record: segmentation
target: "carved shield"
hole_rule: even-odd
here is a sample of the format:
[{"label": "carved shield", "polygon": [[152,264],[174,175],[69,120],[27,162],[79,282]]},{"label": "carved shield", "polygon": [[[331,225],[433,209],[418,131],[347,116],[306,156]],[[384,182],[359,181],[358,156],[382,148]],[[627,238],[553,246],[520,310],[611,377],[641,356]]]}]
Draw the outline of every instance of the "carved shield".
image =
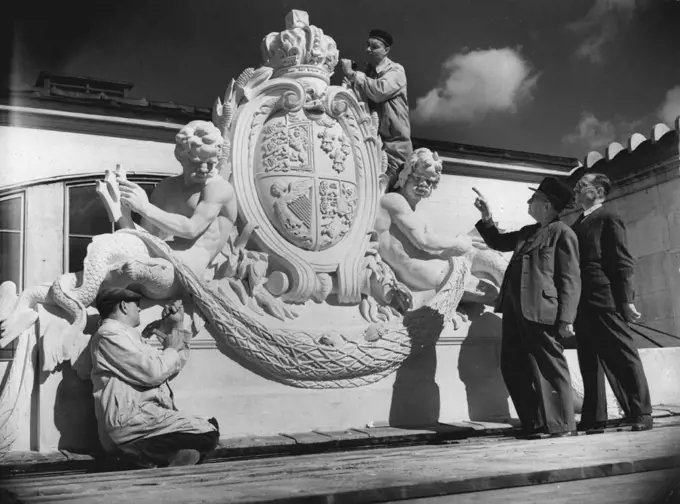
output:
[{"label": "carved shield", "polygon": [[287,301],[304,304],[318,288],[318,275],[332,275],[337,289],[337,298],[342,304],[359,302],[365,278],[364,266],[370,231],[374,223],[379,199],[380,149],[371,119],[351,93],[341,88],[327,87],[323,100],[312,100],[302,84],[293,79],[275,78],[249,91],[248,100],[241,104],[235,116],[231,139],[232,149],[233,184],[239,205],[239,218],[257,226],[252,239],[259,249],[269,254],[269,266],[288,279],[289,290],[280,295]]},{"label": "carved shield", "polygon": [[350,141],[343,129],[335,120],[325,115],[321,118],[313,121],[300,112],[296,114],[278,113],[269,118],[262,129],[255,151],[254,174],[259,199],[270,221],[283,238],[296,246],[306,250],[317,251],[326,250],[341,241],[348,233],[352,225],[357,204],[356,174]]}]

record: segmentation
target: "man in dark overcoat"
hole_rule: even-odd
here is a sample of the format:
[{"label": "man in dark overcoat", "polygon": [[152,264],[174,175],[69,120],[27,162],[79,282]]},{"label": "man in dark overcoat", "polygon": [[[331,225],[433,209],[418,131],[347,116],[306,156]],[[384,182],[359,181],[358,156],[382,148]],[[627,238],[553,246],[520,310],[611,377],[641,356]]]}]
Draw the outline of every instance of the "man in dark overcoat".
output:
[{"label": "man in dark overcoat", "polygon": [[495,225],[488,202],[478,190],[475,204],[483,217],[476,225],[481,236],[491,248],[501,251],[514,251],[505,274],[495,310],[502,314],[501,372],[523,428],[528,433],[547,433],[557,437],[573,434],[575,429],[573,398],[570,375],[560,339],[574,336],[573,327],[580,295],[579,253],[577,239],[571,228],[559,220],[559,214],[574,196],[571,188],[556,178],[546,177],[528,201],[528,213],[536,220],[536,224],[526,226],[517,231],[501,233]]},{"label": "man in dark overcoat", "polygon": [[634,304],[634,260],[628,250],[625,226],[620,216],[603,206],[611,188],[611,182],[604,174],[590,173],[583,176],[575,186],[576,200],[585,211],[572,226],[579,240],[580,262],[583,288],[576,321],[576,335],[579,363],[584,385],[584,402],[579,430],[586,430],[605,427],[607,418],[606,390],[604,377],[606,373],[613,392],[625,414],[625,421],[632,424],[633,431],[652,429],[652,410],[649,389],[644,370],[629,324],[641,317]]}]

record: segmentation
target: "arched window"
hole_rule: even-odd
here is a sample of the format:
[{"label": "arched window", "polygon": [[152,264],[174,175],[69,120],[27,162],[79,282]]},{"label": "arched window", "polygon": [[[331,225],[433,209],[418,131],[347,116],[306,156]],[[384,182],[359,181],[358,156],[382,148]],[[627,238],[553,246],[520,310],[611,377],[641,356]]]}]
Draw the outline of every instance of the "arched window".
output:
[{"label": "arched window", "polygon": [[[64,272],[76,272],[82,270],[84,260],[88,246],[94,236],[115,231],[110,222],[104,205],[96,192],[96,181],[102,178],[70,183],[66,185],[66,206]],[[150,195],[161,179],[160,177],[128,176],[129,180],[137,183]],[[139,224],[141,218],[133,212],[133,220]]]}]

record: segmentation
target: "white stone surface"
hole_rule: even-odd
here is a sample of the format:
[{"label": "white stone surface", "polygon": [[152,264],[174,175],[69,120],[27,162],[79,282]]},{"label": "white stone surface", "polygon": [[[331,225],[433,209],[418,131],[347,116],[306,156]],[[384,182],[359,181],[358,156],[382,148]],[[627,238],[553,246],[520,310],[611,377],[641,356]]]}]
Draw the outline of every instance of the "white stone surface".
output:
[{"label": "white stone surface", "polygon": [[502,229],[513,230],[534,222],[527,212],[528,208],[527,201],[532,193],[528,187],[536,187],[536,184],[445,174],[442,178],[439,187],[433,192],[431,197],[421,202],[417,212],[426,215],[429,224],[437,231],[443,233],[466,234],[474,230],[474,226],[480,217],[479,211],[473,206],[476,195],[472,189],[474,187],[481,191],[491,204],[494,218]]},{"label": "white stone surface", "polygon": [[101,174],[108,169],[114,170],[118,163],[124,164],[128,174],[142,173],[164,175],[180,173],[180,168],[174,157],[172,144],[115,137],[95,136],[85,134],[8,126],[0,126],[0,158],[4,161],[0,173],[0,191],[4,187],[52,179],[56,177]]}]

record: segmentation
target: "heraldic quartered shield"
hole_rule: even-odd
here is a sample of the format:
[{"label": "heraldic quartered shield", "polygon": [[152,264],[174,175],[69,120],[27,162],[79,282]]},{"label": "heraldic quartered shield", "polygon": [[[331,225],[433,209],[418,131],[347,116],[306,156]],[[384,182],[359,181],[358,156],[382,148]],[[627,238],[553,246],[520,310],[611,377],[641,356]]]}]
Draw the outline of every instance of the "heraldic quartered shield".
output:
[{"label": "heraldic quartered shield", "polygon": [[381,152],[378,136],[365,105],[359,103],[353,93],[341,86],[330,86],[330,78],[338,61],[339,54],[335,42],[320,29],[309,25],[306,13],[294,11],[287,18],[285,32],[268,34],[263,41],[265,64],[270,73],[266,78],[251,78],[252,86],[245,82],[243,96],[239,101],[231,132],[233,179],[241,216],[245,222],[256,226],[255,239],[261,249],[268,253],[279,274],[285,276],[286,291],[280,294],[288,302],[306,302],[317,288],[318,274],[331,275],[341,303],[357,303],[361,300],[360,287],[363,263],[380,195]]},{"label": "heraldic quartered shield", "polygon": [[267,121],[260,135],[254,165],[254,173],[260,201],[270,221],[281,235],[292,244],[305,250],[316,251],[326,250],[341,241],[347,234],[352,226],[357,204],[357,190],[355,164],[350,141],[340,124],[330,118],[314,121],[309,119],[302,113],[299,118],[292,114],[279,114]]}]

